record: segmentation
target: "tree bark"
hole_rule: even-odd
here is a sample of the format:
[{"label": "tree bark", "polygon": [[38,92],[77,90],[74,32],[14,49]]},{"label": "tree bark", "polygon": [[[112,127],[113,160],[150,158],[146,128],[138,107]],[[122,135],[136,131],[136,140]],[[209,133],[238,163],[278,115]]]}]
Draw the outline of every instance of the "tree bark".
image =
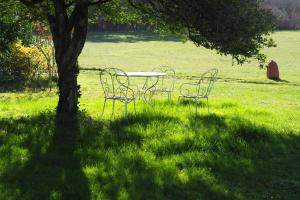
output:
[{"label": "tree bark", "polygon": [[77,83],[77,78],[79,71],[78,62],[78,58],[83,48],[86,38],[87,34],[88,16],[88,4],[84,3],[76,3],[72,12],[69,17],[67,13],[67,8],[64,1],[58,0],[54,0],[55,15],[49,15],[48,19],[53,37],[53,39],[55,50],[55,59],[57,64],[58,74],[59,102],[58,101],[57,112],[73,115],[77,113],[78,109],[78,101],[80,94],[79,87]]},{"label": "tree bark", "polygon": [[78,109],[78,99],[80,96],[79,85],[78,87],[77,81],[78,71],[79,73],[77,62],[75,65],[71,65],[65,66],[58,65],[59,72],[58,73],[59,79],[58,77],[59,98],[57,109],[58,112],[74,114],[76,114],[76,113]]}]

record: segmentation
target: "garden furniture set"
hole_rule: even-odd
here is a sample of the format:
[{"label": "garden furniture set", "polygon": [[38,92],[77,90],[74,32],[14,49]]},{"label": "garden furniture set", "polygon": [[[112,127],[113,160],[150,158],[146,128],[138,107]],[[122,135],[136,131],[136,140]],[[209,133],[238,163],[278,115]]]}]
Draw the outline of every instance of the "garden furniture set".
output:
[{"label": "garden furniture set", "polygon": [[[175,71],[169,67],[164,66],[155,68],[150,72],[126,72],[117,68],[107,68],[101,69],[100,76],[100,80],[104,95],[104,103],[102,111],[103,116],[107,100],[113,100],[112,113],[114,115],[115,105],[115,100],[124,103],[125,109],[125,115],[127,118],[128,112],[128,104],[133,102],[134,106],[134,111],[136,111],[136,100],[141,99],[147,103],[151,102],[154,94],[161,93],[167,94],[169,100],[171,100],[171,96],[174,90],[176,78]],[[218,70],[214,68],[204,73],[199,77],[188,82],[182,83],[179,88],[180,95],[178,97],[178,101],[184,98],[189,99],[195,99],[196,113],[197,115],[198,109],[199,99],[206,99],[207,101],[208,113],[209,109],[208,98],[213,86],[213,85],[217,78]],[[144,83],[141,87],[130,82],[135,78],[141,78],[145,79]]]}]

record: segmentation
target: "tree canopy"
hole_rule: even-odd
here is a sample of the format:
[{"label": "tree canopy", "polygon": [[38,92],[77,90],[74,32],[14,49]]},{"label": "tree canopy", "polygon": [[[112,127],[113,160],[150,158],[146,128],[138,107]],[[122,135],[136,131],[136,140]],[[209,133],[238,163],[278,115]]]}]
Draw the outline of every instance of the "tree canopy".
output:
[{"label": "tree canopy", "polygon": [[[275,21],[270,12],[262,8],[261,4],[261,0],[245,0],[243,1],[229,0],[218,1],[216,0],[129,0],[65,0],[61,2],[66,8],[66,13],[69,18],[77,5],[82,4],[89,6],[90,11],[89,16],[91,20],[94,15],[99,13],[107,19],[112,21],[126,23],[137,22],[155,26],[161,30],[182,34],[199,46],[203,46],[210,49],[214,49],[221,54],[230,55],[241,64],[248,58],[254,57],[263,63],[265,57],[258,52],[263,48],[274,46],[274,42],[270,39],[266,37],[275,27]],[[25,4],[34,8],[34,12],[39,11],[38,15],[47,17],[47,14],[54,14],[55,10],[55,0],[20,0]]]},{"label": "tree canopy", "polygon": [[9,50],[9,48],[10,44],[14,42],[18,39],[22,40],[25,44],[30,42],[31,36],[31,25],[26,7],[18,2],[19,1],[12,0],[8,0],[4,2],[0,2],[0,53],[4,53]]},{"label": "tree canopy", "polygon": [[215,49],[219,54],[232,55],[241,65],[247,58],[254,57],[263,62],[265,57],[258,52],[264,47],[272,47],[275,43],[266,37],[268,33],[274,29],[275,22],[273,16],[267,11],[262,9],[260,1],[256,0],[245,0],[241,1],[231,0],[225,0],[221,1],[213,0],[178,0],[174,1],[168,0],[150,0],[146,1],[130,0],[129,2],[136,8],[150,17],[155,16],[157,23],[163,23],[164,27],[167,27],[172,30],[184,30],[189,39],[199,46],[203,46],[210,49]]}]

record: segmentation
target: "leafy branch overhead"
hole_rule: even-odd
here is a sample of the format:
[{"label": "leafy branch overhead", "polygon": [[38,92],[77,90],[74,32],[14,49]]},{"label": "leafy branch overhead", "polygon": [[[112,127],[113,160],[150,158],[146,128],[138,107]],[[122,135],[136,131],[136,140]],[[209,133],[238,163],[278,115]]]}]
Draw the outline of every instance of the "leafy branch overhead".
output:
[{"label": "leafy branch overhead", "polygon": [[[74,21],[78,20],[78,16],[76,16],[76,7],[80,5],[97,7],[96,11],[101,12],[105,15],[117,16],[117,18],[122,18],[125,14],[130,15],[133,9],[135,14],[139,13],[139,17],[133,18],[147,24],[154,24],[161,29],[167,29],[175,33],[183,33],[198,46],[203,46],[210,49],[215,49],[219,54],[231,55],[241,64],[249,58],[253,57],[257,59],[263,64],[265,56],[259,52],[265,47],[275,47],[273,39],[268,38],[269,33],[273,31],[275,27],[275,20],[269,11],[264,10],[261,5],[261,0],[245,0],[241,1],[231,0],[225,0],[221,1],[213,0],[129,0],[66,0],[61,2],[66,11],[70,13],[70,7],[73,7],[73,11],[70,15],[70,28],[74,27]],[[25,4],[31,6],[44,3],[51,6],[55,0],[20,0]],[[106,10],[114,9],[115,14]],[[122,16],[117,14],[118,11],[122,12]]]},{"label": "leafy branch overhead", "polygon": [[137,0],[19,0],[29,7],[34,15],[48,20],[53,39],[55,50],[55,57],[59,75],[58,84],[60,94],[58,106],[58,111],[70,113],[76,113],[78,109],[78,99],[80,95],[79,87],[77,86],[78,64],[78,58],[84,46],[87,34],[88,20],[91,16],[90,12],[99,12],[99,15],[105,16],[111,19],[127,18],[127,21],[137,20],[145,24],[153,25],[161,30],[165,30],[184,35],[198,46],[203,46],[210,49],[215,49],[218,53],[226,55],[232,55],[235,60],[240,64],[244,63],[248,58],[256,58],[262,66],[265,60],[265,56],[259,52],[265,47],[270,47],[274,46],[274,42],[266,36],[275,28],[275,22],[273,16],[261,7],[261,0],[245,0],[241,1],[233,0]]},{"label": "leafy branch overhead", "polygon": [[163,23],[163,26],[175,30],[179,27],[186,30],[187,37],[197,45],[216,50],[221,54],[232,55],[241,65],[248,58],[255,57],[263,64],[265,57],[260,51],[265,47],[271,47],[275,46],[274,41],[266,36],[275,29],[275,20],[269,11],[262,9],[260,0],[245,0],[241,1],[231,0],[223,0],[221,1],[215,0],[146,0],[142,1],[136,0],[129,0],[130,4],[149,16],[155,16],[157,23]]}]

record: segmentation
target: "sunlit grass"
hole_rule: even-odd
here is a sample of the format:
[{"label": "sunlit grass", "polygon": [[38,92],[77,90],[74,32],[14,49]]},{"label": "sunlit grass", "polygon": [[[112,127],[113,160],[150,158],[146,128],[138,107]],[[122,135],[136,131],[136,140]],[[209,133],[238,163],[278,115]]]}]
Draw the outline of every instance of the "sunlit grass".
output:
[{"label": "sunlit grass", "polygon": [[[260,70],[257,62],[253,61],[242,66],[232,66],[232,60],[230,56],[221,56],[212,51],[201,47],[197,47],[191,42],[182,43],[179,38],[169,37],[165,38],[166,40],[162,42],[162,38],[152,34],[96,34],[92,34],[87,41],[79,61],[80,66],[86,68],[97,68],[105,66],[110,66],[119,67],[125,70],[150,70],[155,67],[163,65],[174,67],[177,74],[189,76],[194,75],[198,75],[211,68],[215,67],[219,69],[221,78],[240,79],[250,81],[269,82],[265,77],[265,70]],[[300,35],[300,31],[282,31],[274,33],[271,37],[275,40],[277,47],[264,50],[268,60],[274,60],[279,64],[281,76],[281,79],[300,84],[298,76],[300,69],[299,65],[300,61],[299,53]]]},{"label": "sunlit grass", "polygon": [[[290,124],[286,124],[280,118],[264,109],[250,108],[243,108],[237,104],[223,103],[212,103],[213,112],[209,115],[203,107],[201,116],[195,116],[186,104],[169,103],[165,101],[161,101],[152,106],[140,104],[137,114],[130,114],[129,119],[124,118],[121,111],[117,113],[115,119],[111,120],[109,111],[103,120],[98,114],[91,115],[83,112],[80,116],[80,134],[74,146],[63,143],[53,144],[52,137],[58,133],[55,129],[53,113],[44,113],[16,119],[8,118],[0,120],[2,130],[0,136],[1,145],[0,150],[1,157],[0,168],[1,198],[45,199],[51,195],[55,199],[62,197],[70,197],[74,194],[79,195],[81,199],[142,199],[183,199],[255,199],[268,198],[274,195],[281,199],[297,199],[299,179],[299,159],[300,141],[299,132]],[[267,117],[279,123],[263,120]],[[282,187],[276,186],[281,183]],[[73,151],[65,150],[69,148]]]}]

